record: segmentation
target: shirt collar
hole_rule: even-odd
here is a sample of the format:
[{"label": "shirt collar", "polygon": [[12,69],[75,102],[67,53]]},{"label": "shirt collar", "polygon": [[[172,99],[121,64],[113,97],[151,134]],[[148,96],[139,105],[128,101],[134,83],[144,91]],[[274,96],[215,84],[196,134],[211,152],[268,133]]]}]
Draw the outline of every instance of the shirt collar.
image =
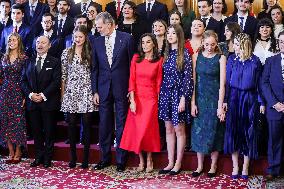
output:
[{"label": "shirt collar", "polygon": [[280,53],[281,55],[282,60],[284,60],[284,53]]},{"label": "shirt collar", "polygon": [[62,19],[65,20],[66,20],[67,16],[67,14],[62,16],[61,14],[58,14],[58,20]]},{"label": "shirt collar", "polygon": [[116,30],[115,30],[111,33],[111,35],[107,37],[111,38],[115,38],[116,36]]},{"label": "shirt collar", "polygon": [[13,27],[16,27],[16,25],[19,29],[21,27],[22,23],[23,22],[17,23],[14,22],[13,25]]},{"label": "shirt collar", "polygon": [[39,56],[37,53],[37,60],[40,56],[41,57],[43,61],[47,56],[47,53],[43,54],[45,55]]},{"label": "shirt collar", "polygon": [[246,14],[242,16],[240,15],[239,14],[238,12],[237,14],[238,18],[241,17],[247,18],[248,16],[248,11]]},{"label": "shirt collar", "polygon": [[30,8],[32,6],[34,6],[34,8],[37,6],[38,2],[38,0],[36,1],[32,4],[29,0],[29,4]]},{"label": "shirt collar", "polygon": [[47,32],[48,31],[44,31],[44,35],[50,38],[52,36],[53,32],[52,28],[51,30]]}]

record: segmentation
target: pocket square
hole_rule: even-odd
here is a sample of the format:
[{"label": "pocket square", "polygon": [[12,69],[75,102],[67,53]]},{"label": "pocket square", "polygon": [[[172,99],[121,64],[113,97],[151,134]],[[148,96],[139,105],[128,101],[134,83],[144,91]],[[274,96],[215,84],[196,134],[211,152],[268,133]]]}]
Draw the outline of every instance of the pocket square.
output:
[{"label": "pocket square", "polygon": [[53,69],[54,68],[46,68],[46,71]]}]

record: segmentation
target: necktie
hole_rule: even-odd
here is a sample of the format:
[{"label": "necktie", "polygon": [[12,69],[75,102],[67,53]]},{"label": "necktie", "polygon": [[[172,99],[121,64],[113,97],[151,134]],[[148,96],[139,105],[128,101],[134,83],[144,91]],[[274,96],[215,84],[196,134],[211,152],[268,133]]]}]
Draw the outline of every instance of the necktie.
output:
[{"label": "necktie", "polygon": [[87,10],[87,3],[83,3],[82,6],[82,14],[86,14]]},{"label": "necktie", "polygon": [[151,8],[151,3],[148,3],[147,6],[147,17],[149,20]]},{"label": "necktie", "polygon": [[58,32],[57,30],[57,35],[60,35],[62,32],[63,19],[60,19],[59,21]]},{"label": "necktie", "polygon": [[34,6],[32,6],[34,5],[30,6],[30,17],[33,18],[34,12]]},{"label": "necktie", "polygon": [[112,48],[111,44],[110,37],[105,36],[107,37],[105,37],[106,43],[105,42],[106,48],[106,52],[108,60],[108,61],[111,68],[112,62],[112,55],[113,57],[112,52]]},{"label": "necktie", "polygon": [[117,18],[118,18],[120,14],[121,8],[121,1],[119,0],[117,0],[117,12],[116,10]]},{"label": "necktie", "polygon": [[41,71],[41,63],[42,57],[39,57],[37,62],[36,63],[36,69],[38,73]]},{"label": "necktie", "polygon": [[244,28],[244,17],[239,17],[240,21],[240,26],[243,30]]},{"label": "necktie", "polygon": [[201,19],[204,23],[206,27],[207,25],[207,23],[208,17],[204,17]]},{"label": "necktie", "polygon": [[18,33],[18,29],[17,25],[13,27],[13,33]]}]

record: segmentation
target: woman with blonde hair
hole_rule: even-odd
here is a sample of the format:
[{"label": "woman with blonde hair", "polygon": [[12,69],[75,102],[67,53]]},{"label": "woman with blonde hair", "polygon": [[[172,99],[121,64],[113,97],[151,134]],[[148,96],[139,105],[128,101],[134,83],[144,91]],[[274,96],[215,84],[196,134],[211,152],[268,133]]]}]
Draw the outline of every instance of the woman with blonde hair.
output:
[{"label": "woman with blonde hair", "polygon": [[203,171],[203,163],[205,154],[211,153],[211,167],[207,177],[215,177],[217,169],[217,161],[219,152],[223,150],[224,126],[220,124],[220,121],[224,121],[225,117],[225,112],[223,109],[223,104],[225,93],[226,69],[226,56],[221,55],[221,51],[218,46],[218,36],[214,31],[208,30],[203,35],[202,46],[199,51],[198,55],[193,55],[193,75],[195,86],[194,92],[191,101],[191,114],[194,118],[192,126],[192,150],[197,152],[198,166],[196,170],[192,174],[193,178],[199,176]]},{"label": "woman with blonde hair", "polygon": [[232,178],[235,179],[239,177],[239,167],[238,160],[239,154],[245,155],[244,156],[243,166],[241,176],[244,179],[248,179],[249,161],[253,158],[257,158],[258,154],[257,145],[257,127],[259,113],[264,111],[260,103],[262,104],[258,89],[260,76],[261,76],[262,65],[258,57],[252,54],[252,45],[250,37],[244,33],[239,33],[234,40],[234,46],[235,54],[230,56],[227,63],[226,74],[226,92],[224,108],[227,109],[226,118],[226,126],[224,146],[224,152],[227,153],[232,154],[233,167]]},{"label": "woman with blonde hair", "polygon": [[5,163],[13,163],[15,164],[21,162],[21,146],[26,146],[26,125],[24,105],[25,100],[23,94],[21,90],[21,76],[23,67],[27,58],[24,54],[24,50],[22,42],[20,35],[16,33],[13,33],[8,36],[8,41],[7,48],[6,52],[1,59],[0,66],[0,80],[2,80],[2,85],[0,85],[0,144],[3,146],[8,146],[9,152],[9,158]]},{"label": "woman with blonde hair", "polygon": [[[167,42],[164,56],[165,60],[163,67],[163,79],[159,99],[159,118],[164,120],[166,129],[166,138],[168,154],[168,159],[169,161],[167,167],[159,171],[159,174],[165,174],[176,175],[180,173],[181,169],[181,164],[185,147],[186,139],[185,128],[185,124],[189,122],[189,118],[190,114],[189,109],[189,104],[192,94],[193,89],[192,68],[192,62],[187,50],[184,47],[184,36],[183,31],[180,25],[170,25],[167,31]],[[174,162],[175,150],[175,146],[177,146],[177,158]]]}]

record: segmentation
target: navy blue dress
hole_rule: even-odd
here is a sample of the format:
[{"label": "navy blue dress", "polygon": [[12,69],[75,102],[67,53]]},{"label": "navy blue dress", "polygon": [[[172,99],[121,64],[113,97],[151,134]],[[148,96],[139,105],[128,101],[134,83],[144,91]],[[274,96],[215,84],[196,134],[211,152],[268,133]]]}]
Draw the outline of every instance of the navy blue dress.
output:
[{"label": "navy blue dress", "polygon": [[[171,121],[174,126],[176,126],[180,123],[189,123],[190,117],[189,104],[193,91],[193,86],[192,65],[192,61],[187,51],[188,50],[184,50],[184,68],[182,71],[178,71],[176,66],[177,54],[177,50],[170,50],[169,55],[167,59],[163,65],[163,79],[159,97],[159,118],[165,121]],[[178,113],[178,108],[181,96],[185,97],[186,104],[184,112]]]},{"label": "navy blue dress", "polygon": [[257,126],[259,114],[259,103],[261,100],[259,97],[258,88],[262,67],[260,60],[257,56],[253,55],[248,59],[243,62],[235,55],[231,55],[228,60],[227,64],[226,73],[226,95],[225,100],[228,104],[228,110],[226,116],[226,128],[224,144],[224,152],[230,154],[237,151],[242,154],[254,159],[258,157],[257,142],[258,137]]}]

